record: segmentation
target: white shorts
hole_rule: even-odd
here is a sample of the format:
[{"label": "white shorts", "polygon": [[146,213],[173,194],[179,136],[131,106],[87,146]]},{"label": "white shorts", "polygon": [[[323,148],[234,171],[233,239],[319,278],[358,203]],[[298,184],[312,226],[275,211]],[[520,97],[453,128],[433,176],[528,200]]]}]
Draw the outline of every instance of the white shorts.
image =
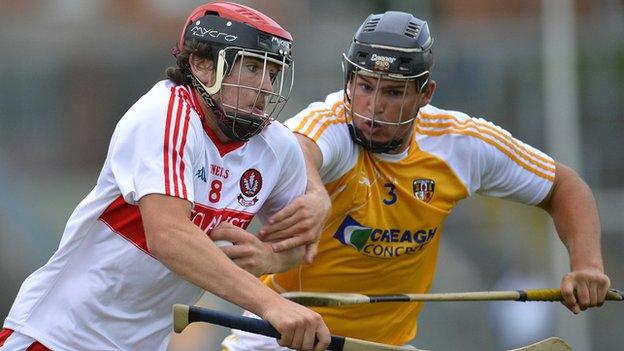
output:
[{"label": "white shorts", "polygon": [[[246,350],[263,351],[291,351],[292,349],[280,346],[275,338],[246,332],[233,329],[231,334],[223,340],[221,344],[222,348],[222,351],[242,351]],[[245,316],[259,319],[259,317],[252,313],[245,311],[243,315]]]},{"label": "white shorts", "polygon": [[36,340],[26,335],[13,331],[9,329],[0,329],[0,351],[24,351],[29,350],[36,351],[51,351]]},{"label": "white shorts", "polygon": [[[292,349],[280,346],[275,338],[265,336],[233,329],[231,334],[224,339],[221,344],[222,348],[222,351],[292,351]],[[257,316],[246,311],[244,315],[249,317],[258,318]],[[405,349],[408,350],[412,349],[417,350],[413,345],[404,345]]]}]

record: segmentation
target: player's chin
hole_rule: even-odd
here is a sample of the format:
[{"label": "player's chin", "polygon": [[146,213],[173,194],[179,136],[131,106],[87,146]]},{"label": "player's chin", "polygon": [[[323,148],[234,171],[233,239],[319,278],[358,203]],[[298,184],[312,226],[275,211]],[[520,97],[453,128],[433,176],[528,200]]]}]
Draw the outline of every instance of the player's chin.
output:
[{"label": "player's chin", "polygon": [[253,116],[258,117],[262,117],[266,116],[266,114],[263,110],[253,107],[240,106],[237,108],[225,108],[225,112],[231,115]]},{"label": "player's chin", "polygon": [[377,131],[376,133],[370,133],[364,132],[363,134],[364,136],[367,140],[377,144],[385,144],[390,143],[393,139],[393,134],[391,133],[381,133],[381,131]]},{"label": "player's chin", "polygon": [[388,139],[376,140],[374,139],[372,140],[374,144],[381,146],[389,145],[389,144],[393,143],[393,141],[392,139]]},{"label": "player's chin", "polygon": [[366,140],[373,141],[382,140],[386,138],[381,127],[377,127],[363,126],[356,125],[357,130],[358,128],[358,133],[362,135]]}]

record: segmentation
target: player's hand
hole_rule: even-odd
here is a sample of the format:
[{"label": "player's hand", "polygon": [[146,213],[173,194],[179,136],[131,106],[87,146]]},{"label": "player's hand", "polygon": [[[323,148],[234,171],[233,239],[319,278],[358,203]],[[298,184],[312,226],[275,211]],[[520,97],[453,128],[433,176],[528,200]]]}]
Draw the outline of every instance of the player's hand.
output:
[{"label": "player's hand", "polygon": [[575,314],[577,314],[591,307],[601,306],[604,302],[607,292],[610,286],[610,279],[601,270],[595,269],[582,269],[573,271],[564,275],[561,284],[561,291],[563,299],[562,303]]},{"label": "player's hand", "polygon": [[311,263],[317,251],[318,243],[323,226],[331,208],[331,202],[326,192],[312,192],[298,197],[281,210],[269,218],[268,225],[263,228],[259,231],[259,235],[262,240],[268,242],[272,242],[272,247],[275,252],[279,252],[291,249],[298,246],[306,245],[306,252],[304,258],[307,263]]},{"label": "player's hand", "polygon": [[[262,319],[266,320],[280,332],[282,338],[278,340],[278,345],[298,350],[311,350],[318,351],[325,350],[329,344],[331,339],[330,332],[319,314],[309,309],[280,297],[275,303],[269,305],[261,316]],[[314,340],[318,340],[316,344]]]},{"label": "player's hand", "polygon": [[264,243],[254,235],[239,227],[237,227],[227,222],[221,222],[211,231],[210,238],[214,241],[225,240],[233,243],[235,245],[220,246],[220,249],[237,265],[255,276],[259,276],[272,271],[273,260],[272,262],[273,254],[272,249],[268,243]]}]

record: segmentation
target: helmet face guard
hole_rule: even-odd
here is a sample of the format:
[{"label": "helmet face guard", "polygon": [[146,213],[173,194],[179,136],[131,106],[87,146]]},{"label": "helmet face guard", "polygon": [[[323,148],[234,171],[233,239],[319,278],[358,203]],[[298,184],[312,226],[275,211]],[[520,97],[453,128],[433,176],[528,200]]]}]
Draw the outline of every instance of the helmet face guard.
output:
[{"label": "helmet face guard", "polygon": [[[344,93],[345,105],[349,115],[349,129],[353,140],[372,152],[392,152],[405,143],[405,139],[411,135],[411,126],[417,115],[419,109],[405,110],[409,90],[415,86],[416,93],[421,94],[427,89],[433,59],[431,48],[434,40],[430,37],[427,23],[403,12],[390,11],[379,15],[371,14],[357,31],[347,54],[343,54],[342,66],[344,75]],[[384,93],[380,89],[382,81],[400,82],[402,86],[401,98],[388,103],[400,103],[399,115],[392,121],[381,120],[378,116],[378,97]],[[359,128],[353,120],[357,118],[366,121],[359,124],[369,127],[368,134],[372,136],[375,126],[394,127],[394,133],[385,142],[376,142],[366,137],[364,131]],[[363,93],[357,90],[364,77],[369,91],[365,93],[373,96],[367,116],[356,110],[358,95]]]},{"label": "helmet face guard", "polygon": [[[230,87],[236,89],[236,99],[235,103],[227,102],[222,98],[221,103],[226,112],[226,116],[232,121],[232,132],[240,139],[247,139],[246,135],[255,135],[271,121],[277,117],[285,105],[290,95],[294,81],[293,62],[287,62],[285,57],[280,61],[269,56],[266,52],[262,53],[247,49],[229,48],[238,51],[236,60],[229,74],[237,78],[236,83],[221,83],[225,87]],[[262,66],[261,79],[257,86],[252,86],[241,84],[241,74],[245,62],[248,58],[260,60]],[[240,102],[241,93],[246,90],[251,91],[255,95],[252,106],[262,106],[262,110],[255,108],[250,110],[241,108]],[[269,73],[268,63],[274,63],[280,70],[273,76]],[[270,91],[261,88],[268,79],[272,87]]]},{"label": "helmet face guard", "polygon": [[[193,85],[198,91],[217,119],[220,128],[231,140],[247,140],[258,133],[281,113],[290,95],[294,81],[293,62],[284,57],[280,60],[270,56],[267,52],[239,47],[228,47],[218,51],[215,73],[215,80],[213,85],[208,87],[193,75],[189,76]],[[257,64],[259,73],[254,85],[245,84],[241,79],[244,75],[243,71],[250,62]],[[264,88],[269,80],[272,89],[268,90]],[[226,98],[223,93],[226,89],[230,92]],[[278,68],[272,77],[272,67]],[[228,82],[224,82],[224,77],[231,77]],[[248,101],[253,93],[252,102]],[[231,61],[227,62],[227,57],[231,57]]]},{"label": "helmet face guard", "polygon": [[[211,86],[207,86],[191,73],[190,66],[181,67],[189,80],[213,113],[220,128],[230,140],[246,140],[255,135],[279,115],[290,96],[294,79],[294,66],[291,56],[291,45],[292,37],[275,22],[258,11],[241,5],[229,3],[210,3],[195,10],[188,20],[178,47],[178,51],[195,41],[209,45],[212,59],[215,69],[215,79]],[[255,69],[253,84],[249,83],[250,79],[242,79],[249,76],[246,65],[254,63]]]},{"label": "helmet face guard", "polygon": [[[355,63],[344,54],[342,64],[344,75],[344,93],[345,105],[349,120],[349,129],[352,139],[370,151],[377,153],[385,153],[393,151],[402,145],[406,136],[410,134],[407,126],[411,126],[417,115],[418,110],[406,111],[406,99],[409,90],[414,84],[418,93],[422,93],[427,86],[429,71],[425,71],[413,76],[400,76],[390,73],[372,71]],[[387,121],[379,118],[378,103],[378,98],[381,94],[380,87],[382,81],[395,81],[401,84],[400,110],[396,121]],[[394,132],[386,142],[378,142],[366,137],[364,132],[354,124],[355,117],[366,121],[365,125],[369,128],[368,135],[372,135],[374,126],[394,127]],[[372,90],[368,94],[372,95],[372,102],[370,102],[369,114],[364,116],[363,111],[357,111],[355,107],[358,103],[358,95],[356,91],[361,83],[368,85],[372,82]],[[363,83],[363,77],[369,78]]]}]

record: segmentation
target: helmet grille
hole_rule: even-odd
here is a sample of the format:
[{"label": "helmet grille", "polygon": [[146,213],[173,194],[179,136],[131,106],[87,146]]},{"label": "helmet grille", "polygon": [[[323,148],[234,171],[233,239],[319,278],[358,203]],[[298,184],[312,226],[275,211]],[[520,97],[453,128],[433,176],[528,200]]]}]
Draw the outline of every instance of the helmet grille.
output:
[{"label": "helmet grille", "polygon": [[407,26],[404,33],[407,36],[412,38],[416,38],[418,35],[420,31],[420,27],[413,21],[410,21]]},{"label": "helmet grille", "polygon": [[375,18],[371,18],[368,22],[365,23],[362,31],[365,32],[371,32],[375,30],[380,20],[380,17],[373,17]]}]

